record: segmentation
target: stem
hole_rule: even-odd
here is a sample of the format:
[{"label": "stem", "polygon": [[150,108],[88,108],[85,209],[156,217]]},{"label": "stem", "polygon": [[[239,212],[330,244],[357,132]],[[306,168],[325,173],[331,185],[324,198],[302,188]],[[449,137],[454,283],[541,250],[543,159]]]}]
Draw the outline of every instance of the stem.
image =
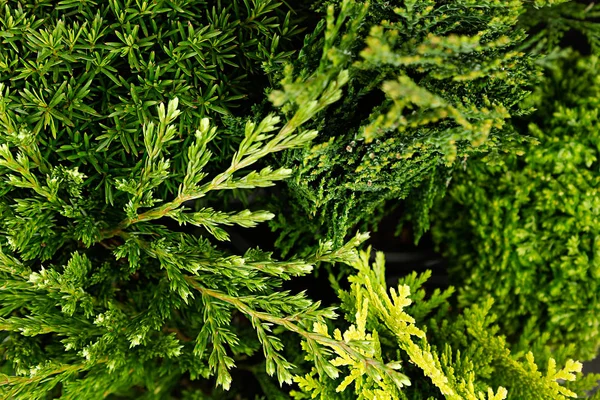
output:
[{"label": "stem", "polygon": [[[0,381],[0,386],[11,385],[29,384],[34,382],[38,382],[44,380],[53,375],[57,375],[66,372],[75,373],[89,368],[92,366],[82,363],[81,364],[71,365],[64,365],[54,370],[45,373],[41,373],[32,377],[18,376],[3,376],[4,380]],[[95,365],[105,363],[108,361],[108,357],[104,357],[97,360],[96,361]]]},{"label": "stem", "polygon": [[254,310],[238,298],[230,296],[221,292],[203,287],[191,276],[187,276],[186,279],[194,288],[202,293],[230,304],[243,313],[254,318],[282,326],[288,330],[296,333],[307,339],[315,341],[340,352],[348,355],[353,359],[363,361],[365,365],[387,370],[388,368],[384,363],[374,359],[365,356],[351,347],[346,342],[336,340],[320,334],[308,331],[294,323],[294,320],[298,320],[298,317],[277,317],[270,314]]}]

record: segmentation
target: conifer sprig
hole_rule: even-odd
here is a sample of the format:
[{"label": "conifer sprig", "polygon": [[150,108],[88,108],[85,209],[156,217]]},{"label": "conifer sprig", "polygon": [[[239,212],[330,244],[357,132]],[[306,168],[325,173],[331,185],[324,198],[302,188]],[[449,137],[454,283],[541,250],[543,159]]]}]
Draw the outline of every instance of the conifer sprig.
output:
[{"label": "conifer sprig", "polygon": [[[391,289],[381,253],[358,252],[368,234],[345,237],[359,225],[375,224],[399,198],[409,201],[404,218],[412,218],[423,231],[436,195],[447,190],[453,168],[468,168],[467,160],[482,152],[495,156],[535,142],[520,135],[513,121],[531,111],[531,102],[522,102],[539,80],[542,65],[552,65],[568,52],[550,49],[576,20],[596,51],[596,12],[558,0],[435,0],[373,1],[221,0],[209,5],[203,0],[122,0],[98,1],[0,0],[0,397],[20,400],[128,398],[200,400],[231,400],[250,397],[338,400],[420,400],[437,398],[479,400],[541,400],[583,396],[595,384],[593,375],[580,379],[581,364],[570,358],[576,348],[539,329],[535,317],[522,327],[491,312],[503,309],[484,296],[464,300],[480,281],[458,289],[458,308],[451,289],[428,292],[423,288],[430,273],[402,275]],[[594,233],[593,168],[598,157],[583,144],[563,146],[552,174],[575,177],[566,183],[559,179],[540,194],[544,208],[559,209],[550,192],[577,194],[564,203],[564,212],[585,216],[576,221],[542,220],[561,234],[582,225]],[[557,278],[531,295],[522,284],[514,298],[533,309],[547,299],[553,305],[539,314],[552,315],[548,328],[566,320],[584,328],[580,336],[594,336],[594,316],[574,322],[555,299],[575,294],[580,305],[583,291],[572,290],[575,277],[597,274],[593,250],[600,241],[578,233],[567,242],[568,253],[547,264],[569,275],[569,285]],[[562,121],[561,129],[591,130],[595,122],[593,84],[570,78],[587,100],[568,98],[569,106],[550,112],[545,119]],[[272,246],[269,235],[257,234],[248,240],[274,252],[248,246],[247,230],[267,221],[284,229],[280,240]],[[510,289],[509,257],[492,264],[506,269],[489,291]],[[340,299],[340,309],[324,295],[327,270]],[[538,261],[530,245],[515,259]],[[531,278],[531,270],[522,264],[518,276]],[[525,190],[540,177],[535,174],[518,190]],[[479,230],[486,228],[486,213],[476,222]],[[543,164],[554,159],[551,152],[540,155]],[[314,28],[300,44],[299,32]],[[543,139],[539,125],[529,132]],[[350,274],[348,287],[338,281]],[[518,241],[527,236],[516,229]]]},{"label": "conifer sprig", "polygon": [[[235,177],[234,173],[252,165],[268,154],[302,146],[310,142],[317,135],[316,131],[301,131],[295,134],[302,124],[333,102],[337,101],[341,95],[341,88],[345,82],[343,74],[334,84],[328,86],[316,103],[300,107],[296,114],[298,118],[294,117],[273,136],[268,134],[276,130],[280,119],[273,115],[265,117],[257,126],[251,122],[246,123],[245,136],[228,169],[214,177],[211,182],[200,185],[198,177],[202,172],[203,162],[199,163],[195,160],[204,156],[193,150],[190,151],[192,157],[189,162],[184,182],[179,188],[179,195],[172,201],[155,208],[121,221],[117,227],[103,233],[102,238],[107,239],[134,224],[149,221],[167,216],[171,217],[181,215],[181,206],[186,202],[204,197],[208,192],[216,190],[250,188],[272,186],[276,181],[288,178],[292,171],[283,167],[274,171],[267,167],[258,172],[253,171],[240,177]],[[173,100],[165,113],[163,104],[159,106],[159,128],[156,133],[152,123],[145,127],[144,134],[147,151],[146,165],[136,179],[131,179],[131,184],[137,181],[137,187],[130,192],[135,194],[126,210],[129,215],[134,215],[144,195],[165,180],[168,175],[168,162],[157,159],[162,148],[175,137],[176,128],[172,124],[179,113],[177,109],[177,100]],[[203,137],[209,134],[208,120],[203,120],[201,124],[202,130],[196,131],[197,143],[192,149],[205,149],[205,143],[209,140]],[[179,217],[179,222],[193,222],[194,218]],[[235,223],[232,218],[225,218],[224,223]],[[147,196],[145,204],[152,204],[151,196]],[[251,223],[247,214],[246,222],[241,220],[236,223]],[[118,187],[122,190],[129,190],[124,184]],[[260,218],[265,219],[265,214]]]}]

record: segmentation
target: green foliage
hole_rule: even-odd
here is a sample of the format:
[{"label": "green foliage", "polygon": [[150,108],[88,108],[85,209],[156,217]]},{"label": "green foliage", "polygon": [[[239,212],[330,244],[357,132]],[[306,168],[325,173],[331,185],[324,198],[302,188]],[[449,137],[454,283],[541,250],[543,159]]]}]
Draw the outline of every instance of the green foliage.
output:
[{"label": "green foliage", "polygon": [[[560,1],[556,7],[545,7],[532,9],[520,20],[520,24],[523,28],[532,33],[527,42],[532,51],[539,51],[551,53],[555,50],[557,46],[565,47],[569,46],[578,47],[580,51],[589,49],[596,55],[600,50],[600,29],[599,20],[600,14],[597,6],[594,2],[590,2]],[[586,37],[584,41],[581,36]]]},{"label": "green foliage", "polygon": [[[24,1],[0,0],[0,375],[1,399],[305,399],[455,400],[556,399],[587,395],[597,376],[580,377],[581,366],[572,356],[591,357],[597,344],[563,345],[597,333],[593,311],[596,299],[582,296],[580,288],[597,289],[585,276],[597,274],[595,175],[598,79],[592,76],[598,60],[592,58],[546,82],[543,91],[524,101],[540,77],[540,69],[566,53],[551,51],[561,34],[543,26],[541,34],[527,39],[526,30],[536,30],[546,11],[526,12],[524,0],[376,1],[370,5],[357,1],[196,0]],[[511,216],[518,248],[471,259],[469,280],[497,273],[493,263],[501,260],[506,280],[490,289],[482,280],[459,286],[458,306],[452,288],[428,293],[422,288],[430,273],[405,275],[393,289],[388,287],[383,254],[358,250],[369,234],[346,235],[357,225],[373,225],[401,199],[406,200],[405,218],[413,218],[422,231],[428,224],[428,212],[454,169],[479,152],[496,161],[460,174],[477,183],[480,176],[506,175],[508,184],[492,186],[500,195],[497,211]],[[280,241],[239,251],[238,232],[269,221],[281,231]],[[312,270],[323,263],[340,300],[341,313],[318,292],[313,300],[301,284],[325,278]],[[529,137],[519,134],[508,119],[523,116],[539,105]],[[545,144],[520,159],[499,154],[537,140]],[[503,203],[514,182],[519,183],[515,209],[531,226],[516,225],[511,203]],[[460,221],[451,221],[455,255],[466,254]],[[595,15],[576,7],[555,9],[558,14],[590,18]],[[494,289],[515,297],[516,305],[493,301]],[[563,0],[536,0],[527,7],[557,6]],[[539,252],[538,239],[553,243],[547,255]],[[276,247],[294,254],[278,260],[270,250]],[[462,215],[475,219],[488,203]],[[529,257],[516,269],[509,266],[523,254]],[[595,27],[584,25],[593,48]],[[348,286],[338,280],[351,269]],[[459,197],[461,185],[452,185],[452,196]],[[311,29],[301,46],[299,33]],[[568,193],[570,202],[556,203]],[[478,231],[497,227],[490,222]],[[497,239],[495,230],[485,240]]]},{"label": "green foliage", "polygon": [[[272,225],[284,231],[280,243],[284,251],[298,244],[318,227],[318,236],[341,241],[350,229],[358,224],[371,227],[400,200],[407,199],[405,218],[415,221],[418,237],[428,226],[428,210],[437,191],[443,190],[451,168],[477,153],[517,148],[527,139],[515,132],[508,118],[524,115],[531,110],[521,104],[540,75],[539,55],[521,52],[528,34],[519,26],[519,19],[527,9],[525,1],[470,0],[426,1],[372,1],[365,24],[359,27],[359,40],[350,43],[342,54],[334,53],[329,55],[349,68],[349,81],[343,99],[327,110],[315,124],[322,133],[312,147],[280,155],[282,164],[294,168],[294,174],[288,185],[286,203],[293,203],[295,213],[281,216]],[[319,61],[316,55],[326,43],[315,33],[305,39],[305,45],[294,65],[296,74],[301,76]],[[559,2],[537,2],[535,6],[541,6]],[[354,2],[340,2],[347,7]],[[287,80],[293,80],[289,70]]]},{"label": "green foliage", "polygon": [[[332,310],[308,299],[304,293],[294,294],[282,288],[282,281],[309,273],[316,262],[350,262],[356,257],[354,248],[367,238],[361,234],[340,247],[323,241],[313,253],[283,261],[274,260],[269,253],[254,248],[241,256],[228,254],[218,243],[228,238],[224,225],[251,227],[274,216],[266,211],[221,211],[202,205],[220,191],[269,187],[291,175],[289,168],[251,168],[270,154],[306,145],[317,133],[301,126],[340,97],[347,72],[324,66],[313,74],[316,84],[305,85],[311,101],[296,108],[295,115],[283,125],[274,113],[256,123],[248,119],[240,133],[243,138],[228,165],[216,174],[210,144],[221,136],[208,118],[199,119],[195,125],[186,120],[182,130],[176,124],[185,116],[177,98],[157,106],[157,117],[136,115],[132,134],[138,137],[140,149],[132,151],[97,145],[88,153],[106,168],[106,185],[81,170],[89,171],[79,157],[57,157],[55,151],[73,140],[62,124],[55,131],[16,112],[27,97],[27,89],[12,95],[1,83],[0,115],[4,128],[0,136],[0,272],[4,284],[0,296],[0,321],[3,359],[2,398],[40,399],[50,397],[89,399],[111,396],[163,398],[180,394],[178,381],[214,377],[216,385],[228,390],[232,382],[231,369],[262,349],[267,375],[276,375],[280,383],[291,382],[294,365],[283,356],[280,327],[299,335],[318,352],[331,348],[369,365],[369,358],[311,328],[335,316]],[[105,140],[105,133],[89,128],[88,143]],[[137,53],[121,54],[134,67]],[[178,230],[170,221],[200,229]],[[178,167],[171,154],[179,154],[183,168]],[[73,123],[76,129],[88,129],[81,120]],[[319,364],[331,369],[330,361],[319,360]],[[135,14],[134,9],[126,9],[121,15]],[[118,157],[120,168],[114,168],[113,159]],[[57,104],[65,97],[57,93]],[[174,193],[165,199],[161,193]],[[187,135],[193,125],[196,132]],[[201,388],[188,383],[187,388]],[[281,96],[290,97],[286,89]]]},{"label": "green foliage", "polygon": [[[228,390],[236,357],[250,356],[262,346],[268,375],[276,374],[280,382],[291,382],[293,365],[283,358],[281,342],[272,332],[272,325],[281,326],[302,336],[316,348],[339,347],[338,342],[305,327],[334,316],[333,311],[307,299],[303,293],[293,294],[281,289],[282,280],[308,273],[316,262],[351,262],[355,256],[353,249],[367,237],[361,234],[341,248],[323,242],[316,253],[307,258],[277,261],[261,250],[250,250],[243,256],[227,256],[206,239],[170,229],[160,223],[150,223],[161,218],[172,218],[183,224],[203,226],[218,240],[226,239],[219,225],[235,224],[248,227],[272,217],[267,211],[227,213],[204,209],[193,213],[183,203],[206,196],[212,191],[269,186],[289,175],[289,169],[265,169],[235,174],[272,152],[302,145],[314,137],[313,131],[303,131],[291,123],[278,127],[279,118],[270,115],[258,124],[246,123],[245,136],[228,169],[204,184],[202,168],[211,158],[205,144],[216,132],[205,118],[196,133],[196,142],[190,146],[188,167],[175,199],[157,206],[151,192],[170,176],[161,153],[177,132],[173,123],[179,114],[176,100],[158,107],[158,122],[149,122],[143,129],[146,150],[141,170],[130,178],[121,178],[116,190],[127,192],[129,199],[122,212],[103,212],[102,194],[90,192],[77,168],[46,165],[50,172],[44,177],[34,159],[28,157],[25,148],[1,145],[0,160],[3,190],[1,224],[0,271],[4,282],[1,296],[0,323],[3,334],[2,351],[14,376],[4,376],[4,398],[42,399],[61,382],[63,398],[96,398],[137,386],[153,392],[156,399],[172,391],[173,380],[187,373],[193,379],[216,375],[216,383]],[[231,325],[236,312],[250,320],[258,339],[252,340],[241,322]],[[111,228],[111,222],[122,213],[122,220]],[[367,358],[353,351],[349,352],[360,361]],[[38,158],[43,147],[36,144]]]},{"label": "green foliage", "polygon": [[[295,399],[430,399],[437,398],[477,400],[528,399],[564,399],[583,395],[596,384],[590,379],[575,392],[565,387],[564,382],[572,381],[580,374],[582,364],[568,359],[563,368],[558,368],[555,359],[549,359],[544,371],[540,371],[531,354],[512,354],[503,337],[497,334],[498,328],[494,315],[490,314],[491,299],[467,309],[459,316],[448,311],[447,301],[453,290],[433,292],[427,299],[421,285],[429,278],[429,273],[418,275],[414,273],[400,280],[396,289],[387,289],[383,253],[377,253],[374,264],[369,265],[370,251],[362,252],[353,265],[357,274],[350,276],[351,289],[340,293],[344,308],[352,323],[344,334],[337,330],[332,335],[352,345],[356,341],[363,341],[363,349],[409,377],[410,382],[395,382],[382,372],[373,383],[373,376],[358,368],[343,380],[318,379],[316,370],[305,376],[296,378],[301,390],[291,393]],[[353,363],[341,355],[334,363],[343,365]],[[354,382],[353,391],[347,386],[349,382]]]},{"label": "green foliage", "polygon": [[[140,125],[150,123],[155,106],[176,97],[180,100],[181,114],[177,121],[177,140],[180,144],[171,148],[171,162],[183,171],[186,162],[183,151],[194,141],[194,133],[202,118],[227,115],[244,104],[246,108],[260,98],[248,97],[253,93],[260,93],[269,83],[264,73],[277,68],[291,56],[291,42],[301,30],[292,21],[291,13],[282,2],[273,0],[222,0],[209,6],[205,0],[165,1],[120,0],[100,1],[4,1],[0,2],[0,84],[3,84],[0,127],[16,136],[24,129],[43,140],[52,150],[43,154],[51,163],[66,163],[77,167],[113,201],[114,171],[130,172],[129,158],[141,157],[145,149]],[[166,186],[162,195],[172,194],[177,186]],[[227,148],[227,140],[220,147]]]},{"label": "green foliage", "polygon": [[433,231],[436,241],[451,261],[451,274],[459,286],[459,304],[466,307],[490,293],[495,299],[493,310],[504,333],[510,337],[515,349],[533,349],[538,357],[546,358],[550,352],[560,359],[571,357],[586,360],[595,357],[600,346],[598,338],[600,307],[597,296],[600,273],[600,217],[598,160],[600,145],[598,109],[600,102],[600,82],[596,74],[598,58],[572,57],[556,65],[535,97],[539,110],[529,120],[528,133],[541,142],[522,157],[508,155],[469,162],[464,171],[458,171],[450,187],[448,196],[436,206],[437,222]]}]

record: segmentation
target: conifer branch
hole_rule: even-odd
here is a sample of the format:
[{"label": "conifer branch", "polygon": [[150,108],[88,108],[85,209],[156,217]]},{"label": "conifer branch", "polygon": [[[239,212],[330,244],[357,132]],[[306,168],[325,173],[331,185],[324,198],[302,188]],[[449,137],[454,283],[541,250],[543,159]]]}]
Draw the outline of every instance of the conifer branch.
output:
[{"label": "conifer branch", "polygon": [[[174,127],[170,125],[180,113],[177,109],[178,99],[171,101],[166,112],[163,104],[159,106],[159,120],[160,128],[155,136],[153,124],[144,127],[146,142],[149,154],[139,182],[133,190],[135,197],[127,212],[136,214],[121,221],[115,228],[103,230],[100,234],[101,240],[111,238],[134,224],[162,218],[178,210],[184,203],[202,198],[210,191],[229,189],[264,187],[273,185],[275,181],[289,177],[292,171],[284,167],[274,171],[267,167],[257,173],[253,171],[241,177],[234,177],[235,173],[252,165],[269,154],[303,146],[308,143],[317,136],[317,132],[312,130],[295,133],[302,125],[341,97],[341,89],[348,80],[347,72],[342,71],[325,87],[310,94],[313,100],[299,107],[292,118],[281,128],[277,128],[280,118],[273,115],[266,116],[258,125],[248,121],[245,130],[245,136],[228,169],[219,174],[209,182],[197,187],[200,179],[196,176],[204,176],[200,171],[211,155],[207,152],[206,161],[198,163],[196,158],[205,155],[199,152],[205,149],[205,145],[215,134],[215,128],[210,129],[208,120],[203,120],[200,128],[196,133],[197,145],[190,148],[190,158],[185,182],[195,182],[195,187],[180,186],[179,193],[175,199],[162,205],[139,214],[135,212],[144,192],[152,189],[156,184],[145,184],[153,167],[152,161],[156,159],[162,148],[175,134]],[[331,79],[331,72],[322,72],[321,80]],[[280,130],[273,138],[269,133],[278,129]]]},{"label": "conifer branch", "polygon": [[[402,375],[383,363],[375,359],[366,356],[359,351],[355,349],[348,343],[342,340],[337,340],[317,332],[311,332],[300,326],[298,322],[303,321],[302,315],[297,315],[285,317],[277,317],[270,314],[254,310],[239,298],[233,297],[221,292],[203,287],[198,283],[194,277],[186,277],[187,280],[193,288],[204,294],[222,301],[231,305],[250,318],[273,323],[299,335],[308,340],[330,348],[342,357],[346,357],[353,360],[356,360],[364,364],[365,368],[377,371],[385,376],[387,374],[397,374]],[[397,378],[398,383],[404,379],[404,383],[398,386],[401,387],[407,384],[406,379]]]}]

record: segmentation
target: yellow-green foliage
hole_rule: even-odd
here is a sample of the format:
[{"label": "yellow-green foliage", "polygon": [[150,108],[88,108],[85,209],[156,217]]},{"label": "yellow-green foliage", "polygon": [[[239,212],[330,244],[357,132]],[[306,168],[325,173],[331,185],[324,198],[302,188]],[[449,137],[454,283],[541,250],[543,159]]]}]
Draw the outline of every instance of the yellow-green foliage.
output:
[{"label": "yellow-green foliage", "polygon": [[[504,338],[498,334],[495,318],[490,312],[491,299],[467,309],[460,315],[447,311],[447,301],[453,290],[436,291],[425,299],[425,293],[421,286],[430,274],[412,274],[401,280],[396,288],[387,288],[383,253],[377,253],[374,263],[370,263],[370,251],[361,252],[352,265],[357,273],[349,277],[351,290],[339,292],[351,324],[344,334],[335,329],[333,337],[366,356],[377,360],[376,364],[363,364],[348,356],[347,352],[332,353],[332,365],[350,368],[350,373],[343,378],[336,373],[318,374],[317,368],[307,375],[295,377],[301,391],[291,392],[294,398],[382,400],[442,398],[456,400],[478,400],[529,399],[534,400],[565,399],[584,394],[586,389],[594,386],[590,379],[575,392],[565,387],[562,383],[573,381],[581,373],[582,363],[567,359],[563,368],[558,369],[555,359],[549,358],[544,371],[540,371],[531,353],[514,355],[507,347]],[[314,329],[324,335],[329,335],[327,327],[321,324]],[[304,346],[309,358],[313,352],[310,347]]]},{"label": "yellow-green foliage", "polygon": [[467,306],[490,294],[495,300],[492,310],[498,315],[501,329],[515,344],[516,349],[532,349],[543,357],[550,351],[565,357],[575,357],[586,360],[594,357],[600,346],[600,302],[597,297],[600,272],[600,174],[598,170],[600,151],[600,121],[598,113],[600,102],[600,81],[596,73],[599,63],[597,57],[583,58],[573,57],[557,64],[532,101],[540,110],[530,117],[527,132],[539,142],[522,156],[507,155],[470,161],[455,176],[449,188],[448,196],[438,203],[434,236],[440,248],[450,259],[452,277],[459,286],[459,305]]}]

